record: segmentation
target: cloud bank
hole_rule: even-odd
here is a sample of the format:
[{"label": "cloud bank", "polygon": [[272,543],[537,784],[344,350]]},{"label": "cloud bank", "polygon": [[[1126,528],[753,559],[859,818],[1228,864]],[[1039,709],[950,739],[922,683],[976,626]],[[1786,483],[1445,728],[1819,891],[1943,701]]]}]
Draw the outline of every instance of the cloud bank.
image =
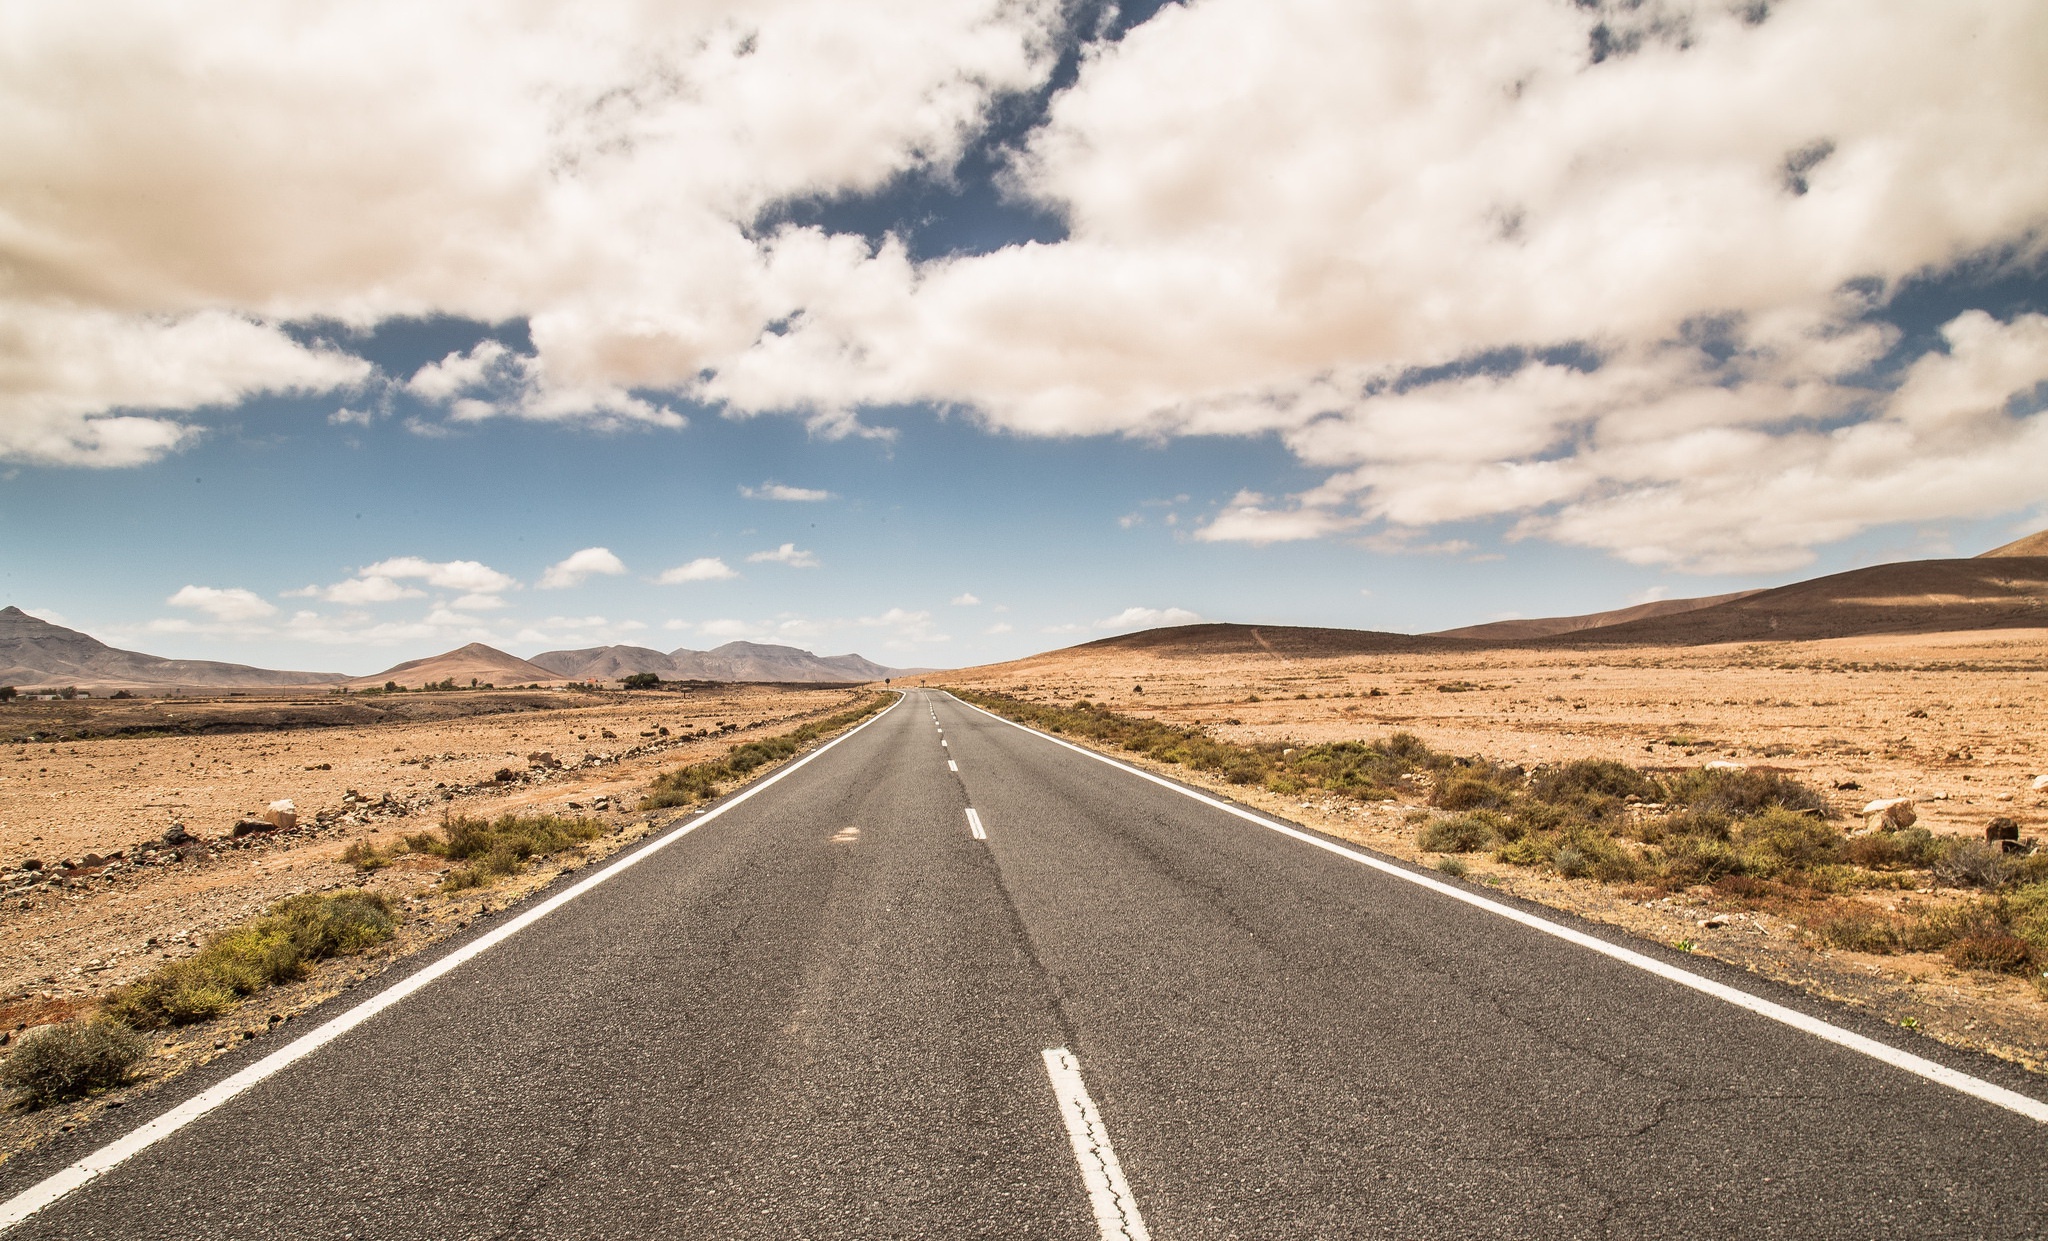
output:
[{"label": "cloud bank", "polygon": [[[1472,519],[1646,563],[1707,570],[1779,568],[1873,523],[1995,514],[2036,502],[2048,459],[2039,314],[1956,313],[1932,346],[1904,341],[1883,312],[1905,282],[1971,262],[2036,270],[2048,232],[2047,9],[1995,0],[1681,1],[1209,0],[1168,7],[1117,42],[1094,44],[1009,162],[1007,190],[1065,221],[1063,239],[917,261],[902,243],[772,224],[778,203],[877,194],[906,176],[948,177],[999,105],[1048,81],[1063,20],[1050,0],[590,4],[504,15],[454,5],[163,9],[138,3],[25,11],[0,60],[0,456],[41,463],[130,465],[174,452],[204,427],[203,411],[269,392],[342,392],[380,384],[448,422],[541,419],[612,428],[681,426],[674,402],[801,417],[825,435],[853,432],[866,409],[929,402],[1022,435],[1274,435],[1327,481],[1292,498],[1237,497],[1199,531],[1208,541],[1420,540],[1431,526]],[[429,314],[527,323],[531,354],[492,341],[393,377],[291,326]]]}]

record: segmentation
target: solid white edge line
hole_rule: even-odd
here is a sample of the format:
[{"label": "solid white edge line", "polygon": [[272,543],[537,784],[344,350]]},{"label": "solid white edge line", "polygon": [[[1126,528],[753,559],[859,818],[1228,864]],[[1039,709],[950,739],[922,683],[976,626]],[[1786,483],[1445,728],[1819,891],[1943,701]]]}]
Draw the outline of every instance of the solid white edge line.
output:
[{"label": "solid white edge line", "polygon": [[966,808],[966,815],[970,828],[972,838],[976,840],[986,840],[987,836],[980,818],[976,810],[972,808]]},{"label": "solid white edge line", "polygon": [[1568,942],[1723,1001],[2041,1123],[2048,1123],[2048,1103],[1962,1072],[1657,959],[1382,860],[1201,793],[1159,776],[1023,725],[956,698],[958,702],[1007,725],[1106,764],[1244,820]]},{"label": "solid white edge line", "polygon": [[899,699],[857,726],[690,821],[666,830],[663,834],[500,927],[460,948],[150,1121],[0,1204],[0,1231],[5,1231],[157,1142],[494,947],[573,900],[688,835],[786,777],[885,716],[905,699]]},{"label": "solid white edge line", "polygon": [[1148,1241],[1149,1236],[1112,1146],[1105,1124],[1080,1075],[1078,1061],[1067,1048],[1044,1049],[1042,1055],[1103,1241]]},{"label": "solid white edge line", "polygon": [[956,761],[948,760],[949,771],[956,772],[959,770]]}]

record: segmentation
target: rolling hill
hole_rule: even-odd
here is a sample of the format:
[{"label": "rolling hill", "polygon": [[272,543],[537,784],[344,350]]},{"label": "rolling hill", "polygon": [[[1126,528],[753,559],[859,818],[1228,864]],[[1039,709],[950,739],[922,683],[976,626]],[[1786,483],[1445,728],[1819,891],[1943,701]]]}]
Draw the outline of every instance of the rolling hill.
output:
[{"label": "rolling hill", "polygon": [[391,682],[410,688],[452,680],[459,686],[466,686],[472,681],[502,687],[531,684],[551,685],[574,679],[480,643],[472,643],[461,648],[430,657],[404,662],[377,674],[347,680],[348,688],[373,688]]},{"label": "rolling hill", "polygon": [[623,645],[545,652],[532,658],[533,663],[569,679],[619,679],[635,673],[654,673],[663,679],[744,682],[863,682],[897,676],[906,671],[882,666],[856,654],[822,657],[800,648],[735,641],[706,652],[682,648],[666,653],[647,648]]},{"label": "rolling hill", "polygon": [[1488,641],[1512,641],[1543,638],[1699,610],[1734,601],[1760,592],[1743,591],[1715,596],[1656,601],[1611,611],[1566,617],[1512,619],[1438,631],[1433,636]]},{"label": "rolling hill", "polygon": [[81,632],[41,620],[13,606],[0,608],[0,683],[26,688],[72,686],[93,691],[170,689],[256,689],[332,685],[347,679],[344,674],[275,670],[215,661],[170,659],[111,647]]}]

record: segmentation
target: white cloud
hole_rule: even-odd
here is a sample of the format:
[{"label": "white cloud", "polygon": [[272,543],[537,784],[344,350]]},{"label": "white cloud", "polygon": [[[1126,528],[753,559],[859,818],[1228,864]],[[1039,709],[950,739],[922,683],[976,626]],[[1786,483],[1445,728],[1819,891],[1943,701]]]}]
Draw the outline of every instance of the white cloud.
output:
[{"label": "white cloud", "polygon": [[950,636],[939,632],[932,626],[931,612],[894,607],[877,616],[859,618],[858,623],[865,627],[885,629],[892,632],[884,640],[884,646],[893,649],[905,649],[950,641]]},{"label": "white cloud", "polygon": [[1204,618],[1194,612],[1179,608],[1158,609],[1135,606],[1096,622],[1094,628],[1112,630],[1184,625],[1202,622]]},{"label": "white cloud", "polygon": [[815,568],[820,563],[814,553],[796,548],[795,544],[786,542],[773,550],[757,552],[749,555],[746,560],[753,563],[777,563],[796,568]]},{"label": "white cloud", "polygon": [[277,615],[278,608],[252,591],[241,588],[217,588],[187,584],[166,600],[172,606],[198,610],[222,622],[246,622]]},{"label": "white cloud", "polygon": [[1007,623],[997,623],[982,631],[989,636],[997,636],[1013,632],[1013,626]]},{"label": "white cloud", "polygon": [[980,598],[970,592],[966,592],[954,597],[949,602],[955,606],[976,606],[982,602]]},{"label": "white cloud", "polygon": [[502,609],[507,606],[504,600],[495,594],[485,593],[472,593],[463,595],[450,602],[447,606],[452,609],[460,611],[486,611]]},{"label": "white cloud", "polygon": [[738,577],[738,573],[718,557],[701,557],[664,571],[655,579],[659,584],[673,585],[704,581],[728,580]]},{"label": "white cloud", "polygon": [[735,619],[718,619],[701,623],[697,628],[700,633],[709,638],[727,640],[747,640],[762,636],[761,630],[751,623]]},{"label": "white cloud", "polygon": [[836,498],[833,493],[824,490],[803,488],[768,482],[757,488],[743,485],[738,489],[744,498],[791,502],[821,502]]},{"label": "white cloud", "polygon": [[439,588],[477,594],[495,594],[518,586],[517,580],[477,561],[457,560],[438,562],[408,556],[391,558],[363,568],[358,575],[359,579],[382,576],[394,579],[417,579]]},{"label": "white cloud", "polygon": [[[274,324],[223,310],[199,310],[171,316],[139,317],[72,304],[35,304],[0,292],[0,458],[63,466],[118,467],[144,464],[180,447],[201,431],[182,416],[202,407],[232,404],[261,393],[302,394],[329,391],[363,381],[372,369],[360,359],[295,342]],[[19,232],[9,247],[18,274],[37,263],[22,250]],[[7,191],[0,187],[0,216],[7,212]]]},{"label": "white cloud", "polygon": [[622,561],[605,547],[592,547],[579,550],[546,570],[537,584],[540,589],[561,589],[577,586],[593,575],[623,575],[627,570]]},{"label": "white cloud", "polygon": [[336,603],[355,605],[389,602],[409,598],[423,597],[426,593],[416,588],[403,586],[392,578],[381,574],[369,574],[324,587],[313,585],[297,590],[284,592],[284,597],[317,598]]},{"label": "white cloud", "polygon": [[[688,424],[681,414],[636,396],[615,383],[564,381],[552,375],[546,358],[515,353],[496,340],[484,340],[465,353],[452,353],[419,369],[404,385],[412,395],[445,408],[453,422],[472,422],[503,415],[539,421],[577,421],[604,427],[644,424],[676,429]],[[432,423],[418,429],[431,433]]]},{"label": "white cloud", "polygon": [[[1265,543],[1484,519],[1634,561],[1698,569],[1778,567],[1875,523],[1993,515],[2037,502],[2048,449],[2036,414],[1982,403],[2029,371],[2027,321],[1956,320],[1946,345],[1871,392],[1863,364],[1890,342],[1864,324],[1870,301],[1976,254],[2039,260],[2048,211],[2048,110],[2036,106],[2048,8],[1999,0],[1802,0],[1788,4],[1217,0],[1166,7],[1119,42],[1091,46],[1008,172],[1006,188],[1065,221],[1064,240],[918,262],[902,243],[760,223],[772,203],[872,193],[910,172],[946,174],[1002,96],[1045,84],[1059,48],[1052,0],[755,1],[653,7],[612,0],[488,21],[473,9],[372,0],[335,11],[279,5],[261,13],[115,2],[44,6],[11,29],[0,79],[0,210],[11,277],[0,297],[0,456],[42,463],[120,465],[156,460],[202,433],[205,409],[264,392],[328,392],[379,382],[364,362],[294,338],[278,324],[444,314],[527,324],[531,346],[486,341],[377,389],[439,410],[421,429],[509,416],[612,426],[681,424],[681,401],[800,416],[823,434],[859,433],[863,409],[919,401],[957,407],[991,429],[1035,435],[1275,435],[1331,481],[1291,500],[1231,505],[1199,537]],[[1740,354],[1732,367],[1696,345],[1714,322]],[[1616,53],[1592,64],[1589,39],[1603,23]],[[1518,352],[1533,363],[1443,369]],[[1558,364],[1567,347],[1599,369]]]}]

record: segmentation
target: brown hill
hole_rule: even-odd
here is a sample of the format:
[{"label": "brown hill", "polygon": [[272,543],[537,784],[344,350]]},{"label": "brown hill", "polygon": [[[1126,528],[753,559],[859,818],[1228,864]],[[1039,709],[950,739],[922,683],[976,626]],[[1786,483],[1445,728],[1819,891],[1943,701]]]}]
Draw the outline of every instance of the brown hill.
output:
[{"label": "brown hill", "polygon": [[653,673],[666,680],[793,683],[852,683],[880,680],[913,671],[882,666],[856,654],[822,657],[797,647],[735,641],[706,652],[682,648],[665,654],[649,648],[622,645],[543,652],[530,662],[572,679],[619,679],[635,673]]},{"label": "brown hill", "polygon": [[1315,658],[1347,655],[1455,649],[1471,644],[1434,635],[1408,635],[1388,632],[1309,627],[1207,623],[1146,630],[1093,641],[1068,649],[1074,651],[1124,651],[1147,652],[1169,657],[1253,654],[1263,653],[1284,658]]},{"label": "brown hill", "polygon": [[284,688],[331,684],[345,680],[344,674],[273,670],[223,662],[171,659],[113,648],[81,632],[46,622],[13,606],[0,609],[0,684],[29,688],[73,686],[92,691],[167,689],[171,688],[222,689]]},{"label": "brown hill", "polygon": [[1543,645],[1699,645],[1751,641],[1802,641],[1865,636],[1919,634],[2017,628],[2048,628],[2048,556],[1900,562],[1859,569],[1758,592],[1714,606],[1539,639]]},{"label": "brown hill", "polygon": [[531,684],[554,685],[571,679],[481,643],[472,644],[435,656],[404,662],[378,674],[353,679],[346,683],[349,688],[372,688],[392,682],[409,689],[451,680],[464,687],[472,682],[502,687]]},{"label": "brown hill", "polygon": [[1502,642],[1536,639],[1699,610],[1740,599],[1760,592],[1752,590],[1714,596],[1655,601],[1625,608],[1579,616],[1513,619],[1438,631],[1432,636]]},{"label": "brown hill", "polygon": [[2043,530],[1979,554],[1978,559],[2020,557],[2048,557],[2048,530]]}]

